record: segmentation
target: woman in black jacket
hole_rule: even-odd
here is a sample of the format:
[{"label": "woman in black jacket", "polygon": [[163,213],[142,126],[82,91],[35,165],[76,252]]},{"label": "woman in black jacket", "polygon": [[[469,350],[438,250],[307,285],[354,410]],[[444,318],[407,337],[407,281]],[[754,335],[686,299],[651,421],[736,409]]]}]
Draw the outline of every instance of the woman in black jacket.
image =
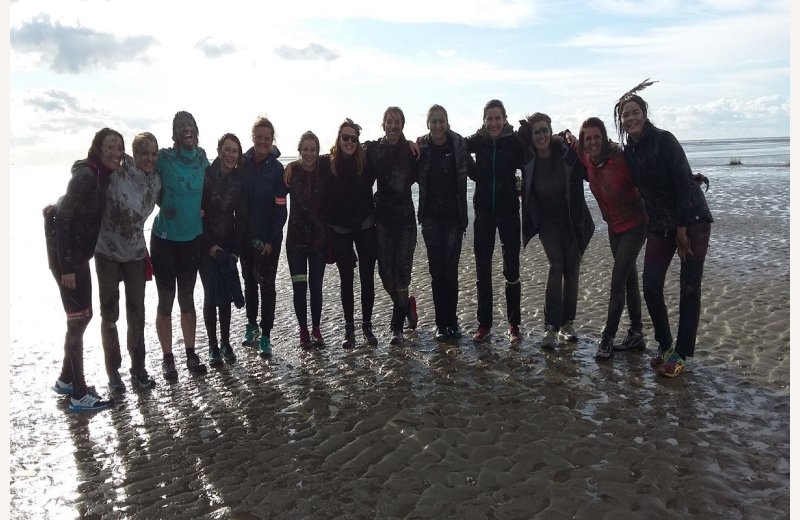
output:
[{"label": "woman in black jacket", "polygon": [[553,348],[558,341],[577,341],[573,322],[576,315],[580,264],[581,258],[594,232],[594,223],[585,201],[583,183],[586,171],[575,152],[565,143],[552,138],[551,118],[545,114],[536,112],[521,123],[528,127],[519,131],[531,145],[528,151],[529,157],[523,169],[523,241],[526,246],[530,239],[538,234],[548,260],[549,268],[546,286],[544,311],[545,325],[542,347]]},{"label": "woman in black jacket", "polygon": [[[658,373],[674,378],[684,370],[687,358],[693,356],[700,313],[701,290],[704,262],[708,248],[712,217],[700,186],[695,180],[684,151],[674,135],[653,125],[648,118],[648,105],[636,92],[651,84],[646,81],[624,95],[615,106],[616,125],[621,141],[625,143],[625,154],[633,180],[644,200],[649,220],[643,272],[643,292],[659,347],[658,353],[651,361],[651,365]],[[681,263],[678,333],[674,345],[664,298],[665,275],[677,249]]]}]

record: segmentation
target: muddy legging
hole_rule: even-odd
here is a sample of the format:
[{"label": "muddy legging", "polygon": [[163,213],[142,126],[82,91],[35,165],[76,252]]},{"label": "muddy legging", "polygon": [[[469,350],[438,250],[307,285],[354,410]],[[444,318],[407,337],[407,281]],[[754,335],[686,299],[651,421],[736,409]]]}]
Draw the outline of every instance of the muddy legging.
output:
[{"label": "muddy legging", "polygon": [[56,270],[51,271],[59,288],[63,306],[67,316],[67,329],[64,345],[64,355],[61,372],[59,378],[63,383],[73,383],[73,397],[80,398],[87,394],[87,387],[84,374],[83,351],[83,335],[92,317],[92,290],[90,269],[88,261],[75,266],[75,289],[68,289],[60,283],[61,273]]},{"label": "muddy legging", "polygon": [[362,319],[364,323],[370,323],[374,304],[374,277],[377,243],[375,226],[367,229],[348,233],[331,232],[329,236],[331,241],[331,245],[336,259],[336,263],[340,278],[340,291],[345,324],[354,324],[354,270],[356,259],[353,252],[353,245],[356,249],[361,289]]},{"label": "muddy legging", "polygon": [[177,288],[177,297],[181,313],[195,315],[195,308],[193,295],[197,277],[199,261],[199,238],[184,242],[161,239],[155,235],[151,235],[151,256],[158,295],[157,313],[161,316],[171,316]]},{"label": "muddy legging", "polygon": [[402,331],[404,323],[408,310],[408,300],[414,252],[417,240],[417,228],[412,215],[411,220],[390,224],[378,222],[377,227],[377,257],[379,274],[384,288],[389,295],[393,303],[392,321],[390,327],[391,331]]},{"label": "muddy legging", "polygon": [[310,291],[310,302],[313,327],[319,327],[321,321],[322,299],[322,290],[323,280],[326,263],[326,252],[309,253],[287,250],[286,255],[292,280],[294,309],[301,329],[307,329],[307,303],[306,294]]}]

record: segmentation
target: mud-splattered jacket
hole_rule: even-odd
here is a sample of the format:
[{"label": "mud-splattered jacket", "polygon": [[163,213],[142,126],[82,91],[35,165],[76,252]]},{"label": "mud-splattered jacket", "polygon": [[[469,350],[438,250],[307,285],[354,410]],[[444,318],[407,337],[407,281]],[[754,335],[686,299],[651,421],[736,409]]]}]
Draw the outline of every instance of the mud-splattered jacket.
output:
[{"label": "mud-splattered jacket", "polygon": [[203,220],[203,242],[205,246],[204,255],[215,244],[229,253],[240,256],[246,238],[247,230],[248,195],[247,190],[248,180],[248,173],[241,167],[235,168],[227,174],[222,174],[220,170],[220,161],[218,157],[206,170],[202,200]]},{"label": "mud-splattered jacket", "polygon": [[286,244],[287,251],[295,251],[305,253],[312,253],[325,251],[327,242],[326,221],[324,213],[324,201],[325,195],[324,182],[318,170],[310,172],[304,170],[299,160],[291,163],[292,173],[288,188],[291,206],[288,220]]},{"label": "mud-splattered jacket", "polygon": [[206,167],[210,166],[205,152],[200,146],[190,151],[172,148],[159,150],[155,168],[157,173],[161,176],[162,192],[159,212],[154,221],[153,234],[165,240],[184,242],[193,240],[202,234],[201,203]]},{"label": "mud-splattered jacket", "polygon": [[112,172],[93,160],[87,159],[74,162],[71,170],[72,176],[69,182],[65,195],[57,201],[53,226],[57,261],[59,265],[50,267],[60,269],[61,274],[74,273],[77,266],[89,260],[93,256],[100,229],[101,221],[106,203],[106,194]]},{"label": "mud-splattered jacket", "polygon": [[517,169],[521,169],[523,162],[523,147],[517,135],[512,126],[506,123],[498,138],[491,138],[484,127],[473,135],[466,138],[469,153],[475,153],[475,160],[477,167],[474,179],[476,184],[473,199],[473,204],[475,211],[493,215],[502,215],[519,214],[520,204],[517,191],[516,174]]},{"label": "mud-splattered jacket", "polygon": [[161,186],[160,176],[154,173],[148,174],[136,167],[131,157],[126,154],[122,166],[111,175],[106,198],[106,202],[97,243],[95,249],[95,254],[117,262],[124,263],[143,259],[146,254],[146,242],[143,229],[145,222],[153,211],[160,196]]},{"label": "mud-splattered jacket", "polygon": [[412,155],[405,137],[401,134],[399,142],[395,144],[391,144],[384,138],[366,143],[366,167],[370,176],[376,178],[377,185],[374,197],[376,219],[382,223],[405,222],[415,223],[415,211],[412,198],[411,186],[417,181],[417,169],[416,160]]},{"label": "mud-splattered jacket", "polygon": [[287,212],[286,199],[287,189],[282,179],[283,167],[278,160],[280,153],[274,146],[265,160],[259,164],[254,163],[254,151],[252,147],[243,155],[244,167],[249,180],[248,187],[248,224],[247,241],[256,239],[272,245],[273,249],[280,247],[283,237],[283,228],[287,219]]},{"label": "mud-splattered jacket", "polygon": [[[468,151],[465,139],[460,135],[448,129],[447,138],[453,146],[456,169],[458,191],[455,195],[458,206],[458,219],[464,231],[468,225],[467,202],[467,177],[475,175],[475,163]],[[419,175],[419,195],[418,220],[421,225],[424,219],[425,204],[428,194],[428,178],[431,161],[431,153],[430,149],[431,141],[429,133],[419,139],[420,156],[418,169]]]}]

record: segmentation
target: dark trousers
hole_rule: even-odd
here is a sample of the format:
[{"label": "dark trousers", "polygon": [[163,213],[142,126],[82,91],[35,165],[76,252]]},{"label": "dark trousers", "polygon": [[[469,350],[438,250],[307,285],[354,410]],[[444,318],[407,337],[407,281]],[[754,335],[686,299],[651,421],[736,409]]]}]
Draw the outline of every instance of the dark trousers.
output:
[{"label": "dark trousers", "polygon": [[287,249],[286,254],[293,287],[293,302],[300,329],[307,329],[307,304],[306,293],[310,292],[310,303],[313,327],[319,327],[321,322],[323,277],[326,265],[326,252],[307,253],[296,251],[291,251]]},{"label": "dark trousers", "polygon": [[177,288],[177,297],[181,314],[195,314],[194,294],[201,252],[199,237],[192,240],[183,242],[166,240],[151,233],[151,256],[158,295],[157,313],[161,316],[171,316]]},{"label": "dark trousers", "polygon": [[121,280],[124,285],[126,306],[127,348],[131,361],[131,368],[138,373],[145,369],[145,343],[144,338],[145,316],[145,287],[146,283],[144,259],[127,262],[119,262],[97,255],[95,261],[100,304],[101,324],[101,335],[104,353],[106,371],[110,375],[116,373],[121,368],[121,352],[117,327],[119,316],[119,284]]},{"label": "dark trousers", "polygon": [[214,277],[212,270],[217,269],[216,261],[205,252],[200,263],[200,268],[199,272],[204,291],[203,312],[203,316],[208,338],[210,349],[218,348],[219,344],[217,336],[217,316],[219,316],[219,341],[230,346],[231,303],[218,306],[214,304],[215,300],[214,295]]},{"label": "dark trousers", "polygon": [[579,279],[580,255],[574,235],[569,223],[564,221],[543,220],[540,225],[539,236],[549,263],[548,275],[546,284],[544,313],[546,325],[550,325],[557,330],[566,323],[575,319],[576,313]]},{"label": "dark trousers", "polygon": [[[678,334],[675,348],[677,353],[685,357],[693,357],[700,314],[702,278],[705,258],[707,254],[711,227],[708,222],[687,226],[687,233],[693,254],[681,263],[680,276],[680,289]],[[655,337],[663,351],[671,347],[672,337],[668,314],[664,299],[664,288],[666,273],[677,249],[675,230],[665,233],[648,232],[643,274],[643,288],[644,296],[654,329]]]},{"label": "dark trousers", "polygon": [[520,303],[521,295],[519,270],[520,264],[520,214],[500,215],[493,215],[476,211],[474,223],[474,251],[476,262],[478,307],[477,312],[477,319],[480,325],[491,327],[493,322],[492,260],[494,249],[496,232],[499,232],[502,252],[503,275],[506,281],[505,289],[508,321],[512,325],[520,325]]},{"label": "dark trousers", "polygon": [[[246,247],[246,251],[241,255],[242,272],[244,283],[244,290],[246,313],[248,324],[257,324],[259,306],[259,295],[261,302],[261,321],[259,325],[263,335],[269,337],[274,324],[276,300],[276,277],[281,247],[275,245],[269,255],[263,255],[251,247]],[[262,282],[257,282],[255,275],[255,269],[259,269]]]},{"label": "dark trousers", "polygon": [[463,232],[459,221],[443,221],[431,219],[426,219],[422,226],[422,232],[426,247],[430,273],[436,325],[440,330],[458,325],[457,318],[458,286],[459,263],[463,238]]},{"label": "dark trousers", "polygon": [[412,217],[409,221],[389,224],[378,222],[377,227],[377,258],[379,274],[384,288],[389,295],[393,303],[392,322],[390,328],[394,331],[402,331],[406,315],[408,311],[408,300],[414,252],[417,240],[417,227]]},{"label": "dark trousers", "polygon": [[64,345],[64,355],[61,372],[59,379],[65,383],[73,383],[73,397],[82,398],[88,392],[84,374],[83,351],[83,335],[92,317],[91,276],[88,260],[75,266],[74,270],[76,285],[75,289],[69,289],[60,284],[61,273],[56,269],[51,270],[59,289],[62,302],[67,318],[67,328]]},{"label": "dark trousers", "polygon": [[641,295],[640,295],[636,262],[646,237],[646,223],[618,234],[609,228],[608,232],[610,245],[614,261],[612,271],[607,320],[602,334],[613,339],[617,332],[622,313],[627,300],[627,305],[631,328],[638,331],[642,330]]},{"label": "dark trousers", "polygon": [[370,323],[374,304],[374,275],[376,260],[377,239],[375,226],[370,228],[349,233],[330,232],[331,244],[340,278],[340,291],[345,323],[354,323],[354,268],[356,259],[353,252],[354,244],[356,249],[361,289],[362,320]]}]

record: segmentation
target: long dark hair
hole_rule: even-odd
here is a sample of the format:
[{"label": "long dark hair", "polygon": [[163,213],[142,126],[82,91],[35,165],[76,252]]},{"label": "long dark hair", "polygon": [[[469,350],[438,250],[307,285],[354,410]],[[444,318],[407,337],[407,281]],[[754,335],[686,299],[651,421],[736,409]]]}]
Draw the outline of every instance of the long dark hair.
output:
[{"label": "long dark hair", "polygon": [[615,126],[621,142],[627,141],[627,132],[624,131],[621,120],[623,107],[629,102],[633,102],[637,104],[642,111],[646,121],[648,117],[648,105],[644,99],[637,93],[658,82],[648,78],[637,85],[621,96],[614,106]]},{"label": "long dark hair", "polygon": [[[342,129],[348,127],[354,130],[360,139],[361,127],[349,118],[346,118],[344,122],[339,127],[335,143],[330,150],[330,164],[333,175],[337,175],[336,170],[336,164],[340,151],[340,138]],[[360,176],[364,169],[366,161],[366,154],[360,143],[356,143],[356,148],[354,155],[357,167],[357,174]]]},{"label": "long dark hair", "polygon": [[102,145],[105,138],[110,135],[117,136],[120,140],[124,152],[124,137],[117,131],[107,127],[105,127],[96,133],[91,143],[90,148],[87,154],[87,158],[99,164],[101,163]]},{"label": "long dark hair", "polygon": [[242,147],[241,143],[239,139],[235,134],[231,133],[225,133],[218,141],[217,152],[219,156],[222,146],[226,140],[232,140],[237,144],[238,148],[238,157],[237,161],[236,168],[241,168],[243,161],[243,156]]},{"label": "long dark hair", "polygon": [[609,157],[611,150],[607,130],[602,120],[596,117],[589,117],[581,125],[578,138],[581,152],[585,152],[584,138],[585,134],[585,129],[590,128],[597,128],[600,130],[603,143],[601,153],[601,157]]}]

